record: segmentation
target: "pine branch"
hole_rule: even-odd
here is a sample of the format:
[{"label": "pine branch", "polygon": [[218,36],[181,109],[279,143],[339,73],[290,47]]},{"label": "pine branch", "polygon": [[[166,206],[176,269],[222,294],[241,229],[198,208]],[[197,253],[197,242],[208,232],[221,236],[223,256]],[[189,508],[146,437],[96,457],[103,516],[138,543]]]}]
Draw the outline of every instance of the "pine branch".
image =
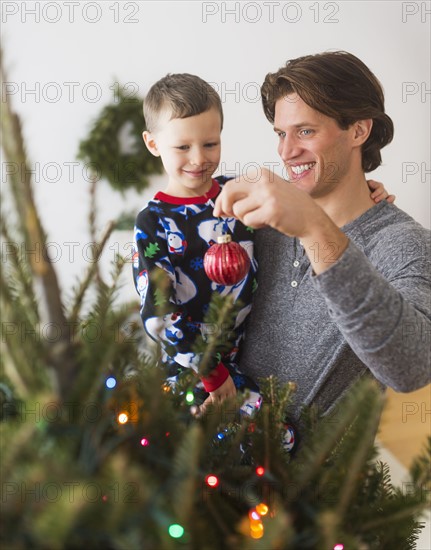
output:
[{"label": "pine branch", "polygon": [[226,546],[224,547],[233,550],[238,550],[238,537],[232,534],[218,509],[212,503],[211,499],[207,499],[205,504],[212,518],[223,535],[224,542]]},{"label": "pine branch", "polygon": [[[2,145],[7,161],[20,169],[10,178],[10,187],[14,201],[25,249],[31,251],[40,249],[40,256],[29,254],[24,259],[28,264],[32,274],[36,292],[40,288],[40,305],[39,312],[41,321],[48,332],[60,332],[61,338],[49,346],[49,354],[48,365],[52,366],[56,375],[56,389],[64,398],[68,394],[74,374],[77,368],[74,362],[74,350],[69,338],[68,327],[66,319],[56,272],[47,252],[45,232],[38,214],[34,198],[30,171],[27,158],[20,120],[17,114],[13,112],[7,95],[7,102],[1,102],[1,127],[3,135]],[[2,54],[0,51],[0,69],[2,85],[7,79],[4,71]]]},{"label": "pine branch", "polygon": [[403,507],[400,511],[392,512],[387,515],[381,516],[370,521],[366,522],[362,524],[361,529],[363,532],[374,530],[380,527],[387,527],[391,524],[396,524],[403,520],[414,517],[423,512],[425,508],[425,504],[416,502],[410,505],[403,503]]},{"label": "pine branch", "polygon": [[[31,171],[28,165],[21,125],[18,115],[12,111],[8,96],[8,100],[1,103],[1,125],[3,136],[2,144],[7,161],[20,168],[19,173],[11,177],[11,188],[17,212],[22,223],[21,228],[27,250],[36,250],[39,245],[41,252],[39,259],[30,254],[29,264],[36,280],[40,281],[43,292],[44,306],[46,313],[46,323],[53,323],[58,327],[64,327],[66,321],[56,273],[47,253],[46,244],[46,235],[38,215],[34,199],[31,178]],[[2,55],[0,51],[0,68],[2,85],[6,78],[2,61]]]},{"label": "pine branch", "polygon": [[13,241],[7,227],[4,215],[0,215],[1,233],[4,238],[4,243],[7,247],[7,251],[3,259],[3,248],[2,251],[2,262],[10,262],[11,267],[13,270],[13,276],[9,278],[15,283],[19,282],[22,288],[20,294],[20,298],[28,301],[30,308],[35,314],[35,323],[40,321],[38,307],[31,280],[26,270],[27,264],[21,261],[18,252],[18,243]]},{"label": "pine branch", "polygon": [[0,266],[0,300],[3,320],[2,327],[3,336],[2,341],[2,348],[5,348],[4,365],[7,375],[15,386],[20,396],[29,396],[32,392],[45,390],[51,387],[48,380],[42,376],[47,373],[41,369],[37,368],[39,359],[46,356],[46,352],[41,341],[39,320],[28,317],[34,313],[31,306],[26,303],[26,299],[19,290],[11,287],[15,279],[12,275],[6,279],[2,266]]},{"label": "pine branch", "polygon": [[383,400],[381,394],[376,390],[364,399],[364,405],[360,408],[358,416],[354,423],[354,427],[349,428],[352,430],[355,429],[359,436],[351,445],[350,460],[346,460],[345,452],[341,458],[347,473],[343,485],[339,494],[336,517],[341,521],[351,500],[354,491],[359,481],[359,474],[370,453],[374,445],[375,436],[377,431],[383,406]]},{"label": "pine branch", "polygon": [[297,479],[298,490],[301,491],[320,470],[325,461],[332,455],[334,449],[357,416],[358,410],[367,397],[379,391],[374,381],[368,379],[364,379],[359,381],[353,389],[347,396],[340,400],[337,411],[341,411],[337,418],[337,422],[329,422],[324,417],[320,420],[314,434],[310,434],[307,444],[299,450],[296,463],[301,463],[301,467],[298,468]]},{"label": "pine branch", "polygon": [[102,277],[100,273],[98,258],[100,258],[102,251],[96,244],[96,215],[97,211],[96,196],[96,192],[98,181],[97,174],[92,171],[90,178],[91,182],[90,191],[90,202],[89,221],[90,235],[93,245],[91,248],[93,263],[94,261],[96,279],[99,285],[105,285]]},{"label": "pine branch", "polygon": [[215,365],[217,354],[228,350],[230,346],[231,331],[233,327],[234,318],[241,305],[239,301],[234,303],[234,298],[230,295],[222,297],[216,293],[214,293],[210,302],[208,312],[204,320],[204,324],[211,328],[209,336],[205,340],[201,335],[197,338],[192,350],[201,355],[201,359],[199,365],[199,374],[205,376],[208,374]]},{"label": "pine branch", "polygon": [[428,490],[427,494],[430,501],[431,499],[431,492],[429,491],[431,488],[431,436],[427,436],[427,440],[421,453],[413,462],[410,468],[410,475],[415,485]]},{"label": "pine branch", "polygon": [[[26,162],[26,158],[19,119],[11,113],[9,101],[1,103],[0,119],[2,141],[1,145],[5,153],[5,157],[14,169],[8,176],[11,183],[10,187],[17,212],[17,217],[16,221],[19,225],[20,234],[28,237],[27,231],[27,226],[25,222],[27,213],[25,206],[26,202],[24,196],[29,187],[22,181],[25,177],[29,181],[30,175]],[[3,65],[3,53],[0,47],[0,82],[2,89],[7,80]],[[14,136],[19,136],[16,140]],[[28,238],[24,239],[28,242]]]},{"label": "pine branch", "polygon": [[130,438],[130,434],[126,433],[121,434],[115,437],[111,437],[108,442],[102,443],[112,422],[108,415],[104,415],[101,420],[93,425],[86,425],[82,433],[81,444],[79,452],[79,462],[82,466],[83,471],[90,475],[95,474],[103,462],[107,457],[109,452],[111,452],[127,439]]},{"label": "pine branch", "polygon": [[90,180],[91,184],[90,189],[90,202],[89,219],[88,217],[89,223],[90,237],[95,244],[96,240],[96,214],[97,210],[96,197],[96,190],[98,181],[97,176],[93,171],[90,176]]},{"label": "pine branch", "polygon": [[[112,277],[113,281],[111,287],[99,286],[97,300],[88,316],[79,323],[80,332],[75,338],[79,343],[79,363],[85,366],[77,375],[72,394],[76,400],[86,395],[85,399],[97,393],[97,384],[101,382],[97,374],[108,372],[110,365],[121,357],[127,358],[127,354],[125,349],[126,345],[119,340],[120,326],[130,316],[130,308],[124,306],[121,310],[113,311],[112,304],[118,289],[119,278],[125,261],[120,259],[114,267],[115,271]],[[87,334],[87,327],[96,329],[96,337],[90,339]]]},{"label": "pine branch", "polygon": [[270,411],[268,405],[264,404],[262,407],[263,423],[264,428],[263,432],[264,440],[264,446],[265,468],[268,470],[270,466],[270,441],[269,437],[270,429],[269,423],[270,419]]},{"label": "pine branch", "polygon": [[[24,397],[28,397],[30,395],[33,388],[32,387],[28,380],[25,380],[21,373],[22,371],[17,365],[23,364],[17,356],[15,352],[15,348],[12,346],[8,349],[9,357],[5,357],[2,351],[2,366],[6,375],[10,380],[16,389],[20,396]],[[8,345],[6,342],[6,346]]]},{"label": "pine branch", "polygon": [[[73,327],[76,325],[83,301],[85,295],[92,282],[97,274],[97,269],[98,261],[93,261],[90,266],[76,293],[70,316],[70,322]],[[96,247],[101,253],[104,249],[115,226],[115,223],[111,221],[109,223]]]},{"label": "pine branch", "polygon": [[172,488],[172,504],[175,514],[181,522],[185,523],[191,521],[191,512],[193,508],[199,468],[199,459],[203,442],[203,435],[201,426],[195,422],[186,433],[175,455],[173,462],[173,476],[174,484]]},{"label": "pine branch", "polygon": [[378,461],[375,466],[378,474],[380,474],[379,479],[379,484],[377,488],[379,492],[379,496],[382,498],[388,497],[392,497],[394,493],[394,489],[391,481],[390,470],[389,466],[381,461]]},{"label": "pine branch", "polygon": [[37,427],[35,423],[24,423],[26,424],[21,424],[19,430],[12,426],[9,426],[8,434],[3,432],[2,437],[2,444],[4,451],[2,462],[1,474],[3,480],[12,480],[15,466],[21,457],[26,454],[28,448],[33,440],[37,438]]},{"label": "pine branch", "polygon": [[281,385],[280,383],[274,375],[270,375],[270,376],[259,381],[261,393],[264,397],[263,402],[270,404],[272,422],[284,422],[288,411],[289,404],[291,403],[293,395],[297,388],[296,383],[291,382]]}]

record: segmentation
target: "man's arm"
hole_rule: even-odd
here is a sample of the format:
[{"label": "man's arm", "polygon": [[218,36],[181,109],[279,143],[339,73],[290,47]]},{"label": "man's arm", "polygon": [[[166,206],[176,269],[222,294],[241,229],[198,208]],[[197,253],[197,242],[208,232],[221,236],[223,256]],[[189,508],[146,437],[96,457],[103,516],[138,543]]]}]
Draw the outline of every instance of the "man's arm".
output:
[{"label": "man's arm", "polygon": [[[384,269],[389,262],[396,264],[388,280],[374,267],[362,251],[352,241],[340,258],[331,268],[314,278],[314,283],[325,299],[330,315],[355,353],[380,382],[398,391],[409,392],[424,386],[431,381],[431,350],[430,343],[431,331],[430,286],[431,262],[425,246],[419,246],[416,252],[405,258],[405,236],[396,233],[391,235],[391,243],[379,243],[379,269]],[[423,238],[418,243],[427,243]]]},{"label": "man's arm", "polygon": [[[368,259],[331,220],[309,195],[274,175],[264,177],[256,186],[244,181],[228,183],[216,203],[214,215],[234,215],[246,224],[256,228],[270,226],[284,234],[299,238],[304,246],[315,275],[315,283],[324,297],[331,315],[345,338],[356,354],[381,382],[400,391],[411,391],[430,382],[430,352],[431,316],[429,308],[429,275],[431,268],[422,257],[407,261],[389,281],[376,270]],[[325,251],[325,254],[316,254],[316,250]],[[393,260],[389,253],[388,261]]]}]

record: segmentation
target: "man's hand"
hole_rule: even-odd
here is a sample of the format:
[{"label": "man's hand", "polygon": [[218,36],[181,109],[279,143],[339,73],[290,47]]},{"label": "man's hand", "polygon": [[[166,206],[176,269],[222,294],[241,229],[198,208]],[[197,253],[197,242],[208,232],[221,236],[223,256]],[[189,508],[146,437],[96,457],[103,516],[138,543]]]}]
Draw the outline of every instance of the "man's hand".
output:
[{"label": "man's hand", "polygon": [[301,238],[305,236],[310,228],[310,221],[314,221],[319,214],[323,214],[322,210],[308,194],[298,189],[292,184],[266,169],[261,167],[261,175],[258,182],[252,183],[243,177],[228,181],[224,186],[222,191],[215,202],[214,215],[218,217],[222,216],[229,217],[233,216],[240,220],[246,225],[255,228],[270,226],[284,234]]},{"label": "man's hand", "polygon": [[367,180],[368,187],[370,188],[371,193],[371,197],[377,205],[381,200],[385,200],[389,203],[394,203],[396,196],[388,193],[383,184],[374,180]]},{"label": "man's hand", "polygon": [[314,273],[318,274],[328,269],[333,263],[337,261],[348,245],[348,238],[334,223],[317,203],[304,191],[266,169],[261,169],[261,176],[258,182],[252,184],[243,177],[228,181],[224,186],[215,203],[214,216],[236,217],[246,225],[255,228],[269,226],[288,236],[296,237],[300,239],[310,260]]}]

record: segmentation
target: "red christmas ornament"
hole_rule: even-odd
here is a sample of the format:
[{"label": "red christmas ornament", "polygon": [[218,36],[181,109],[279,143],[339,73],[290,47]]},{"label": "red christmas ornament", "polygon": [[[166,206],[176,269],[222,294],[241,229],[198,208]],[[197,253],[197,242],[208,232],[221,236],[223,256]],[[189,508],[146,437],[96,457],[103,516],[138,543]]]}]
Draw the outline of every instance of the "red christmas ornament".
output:
[{"label": "red christmas ornament", "polygon": [[250,267],[250,260],[248,255],[242,246],[232,240],[230,235],[226,234],[218,237],[218,243],[211,246],[206,253],[204,257],[204,268],[207,275],[210,279],[218,284],[229,286],[234,285],[244,279],[248,272]]}]

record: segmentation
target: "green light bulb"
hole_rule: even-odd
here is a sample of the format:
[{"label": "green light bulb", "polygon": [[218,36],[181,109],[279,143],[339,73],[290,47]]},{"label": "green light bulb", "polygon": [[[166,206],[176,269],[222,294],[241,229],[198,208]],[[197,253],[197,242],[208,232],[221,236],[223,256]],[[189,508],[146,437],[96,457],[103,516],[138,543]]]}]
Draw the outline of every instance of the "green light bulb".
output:
[{"label": "green light bulb", "polygon": [[168,529],[169,535],[173,538],[178,538],[182,537],[184,533],[184,529],[181,525],[177,524],[171,524]]}]

